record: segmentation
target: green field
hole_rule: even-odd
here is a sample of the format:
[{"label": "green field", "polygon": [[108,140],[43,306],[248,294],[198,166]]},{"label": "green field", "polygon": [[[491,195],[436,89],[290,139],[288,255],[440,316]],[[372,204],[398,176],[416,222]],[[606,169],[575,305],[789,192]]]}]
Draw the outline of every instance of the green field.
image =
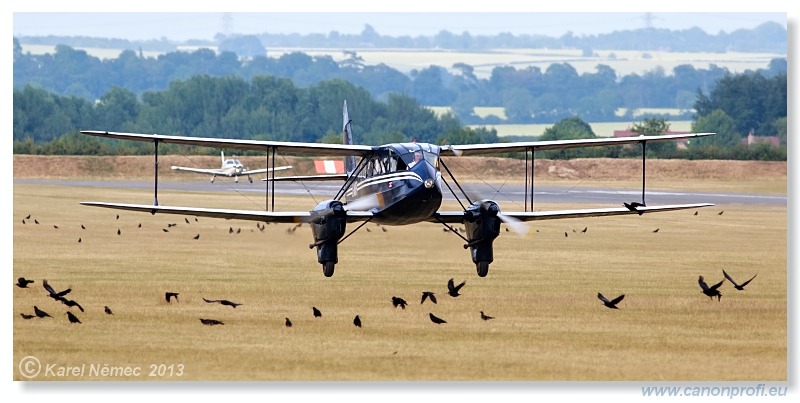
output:
[{"label": "green field", "polygon": [[[78,201],[93,200],[151,203],[151,192],[77,187],[15,185],[13,197],[13,276],[37,280],[29,289],[13,288],[13,379],[25,381],[18,364],[27,355],[58,368],[87,366],[80,375],[37,374],[34,380],[322,380],[769,381],[787,381],[787,212],[785,207],[729,205],[690,211],[623,217],[557,220],[538,223],[523,240],[504,231],[495,243],[495,260],[487,278],[478,278],[460,239],[432,224],[388,228],[388,232],[370,224],[341,245],[336,275],[325,279],[309,245],[312,236],[305,225],[290,235],[288,225],[268,225],[263,233],[252,222],[184,217],[130,213],[80,206]],[[258,196],[159,192],[161,204],[257,209]],[[759,274],[742,293],[725,282],[719,303],[701,294],[696,277],[703,274],[709,282],[721,281],[723,269],[740,281]],[[40,284],[46,278],[56,289],[73,288],[69,296],[85,307],[85,314],[72,307],[84,324],[70,324],[65,317],[66,307],[48,297]],[[89,374],[89,365],[142,368],[140,375],[112,377]],[[277,203],[283,210],[308,208],[315,202],[301,198],[282,198]],[[596,297],[598,291],[610,297],[625,294],[619,310],[606,309]],[[447,279],[467,282],[458,299],[445,295]],[[19,313],[32,314],[34,304],[55,318],[23,320]],[[236,308],[204,303],[201,297],[231,300],[245,304]],[[440,303],[419,305],[423,290],[435,291]],[[405,297],[409,304],[406,310],[392,308],[391,296]],[[180,292],[180,303],[165,303],[164,291]],[[225,326],[204,326],[198,318],[224,320]],[[429,311],[449,321],[436,326],[428,318]],[[351,325],[356,314],[363,320],[363,329]],[[322,310],[322,318],[312,317],[312,305]],[[497,318],[482,322],[479,310]],[[283,327],[286,316],[294,322],[293,328]],[[114,310],[113,317],[102,312],[105,305]],[[546,209],[571,206],[537,206]]]}]

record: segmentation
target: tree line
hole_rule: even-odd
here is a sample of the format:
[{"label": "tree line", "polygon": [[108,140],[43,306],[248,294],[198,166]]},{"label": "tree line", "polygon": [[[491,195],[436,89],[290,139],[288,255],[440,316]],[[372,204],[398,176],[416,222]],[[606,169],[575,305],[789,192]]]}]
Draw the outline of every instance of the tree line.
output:
[{"label": "tree line", "polygon": [[[330,56],[311,56],[298,52],[286,54],[278,58],[265,57],[239,58],[235,53],[224,51],[218,54],[208,48],[190,52],[173,52],[154,57],[144,57],[141,52],[126,50],[115,59],[100,59],[65,45],[58,45],[53,54],[37,55],[22,52],[18,39],[14,37],[14,89],[22,89],[29,84],[62,95],[72,95],[93,101],[105,95],[111,88],[118,87],[131,91],[138,97],[145,93],[167,89],[175,81],[184,81],[198,75],[217,77],[238,77],[247,81],[265,75],[288,79],[297,86],[308,87],[328,80],[341,79],[367,90],[376,100],[387,101],[391,94],[406,94],[423,105],[450,106],[457,117],[465,124],[496,124],[502,122],[495,116],[480,118],[473,113],[475,106],[503,106],[509,119],[501,123],[552,123],[576,115],[588,121],[632,121],[631,113],[638,108],[677,108],[685,111],[682,118],[689,118],[698,89],[708,95],[715,83],[730,74],[728,70],[712,65],[707,69],[697,69],[690,65],[676,66],[670,75],[660,68],[641,75],[635,74],[620,76],[609,66],[599,63],[594,72],[579,74],[569,63],[555,63],[543,70],[538,67],[516,68],[512,66],[495,66],[489,78],[478,78],[474,73],[474,67],[461,63],[455,64],[452,70],[434,65],[405,74],[386,65],[365,65],[356,52],[350,52],[345,60],[336,63]],[[767,68],[757,71],[767,79],[786,73],[787,61],[783,58],[772,60]],[[629,115],[619,116],[615,113],[620,108],[628,109]]]},{"label": "tree line", "polygon": [[[128,89],[114,87],[94,102],[75,96],[58,95],[33,86],[14,91],[13,136],[15,153],[73,154],[135,154],[152,152],[151,146],[141,143],[119,142],[77,134],[79,130],[100,130],[265,140],[340,143],[342,102],[348,100],[355,142],[376,145],[394,142],[420,141],[441,144],[487,143],[500,141],[495,130],[467,128],[452,114],[437,116],[408,95],[389,94],[387,101],[375,100],[368,91],[344,80],[329,80],[305,88],[297,86],[289,79],[272,76],[258,76],[249,81],[235,76],[221,77],[198,75],[183,81],[173,81],[165,91],[146,91],[140,97]],[[767,78],[758,73],[725,76],[708,95],[698,92],[695,107],[697,111],[692,129],[696,132],[714,132],[718,135],[694,141],[686,151],[662,144],[647,149],[655,156],[665,158],[786,159],[787,115],[786,75]],[[597,137],[583,117],[576,115],[560,119],[538,139],[547,140]],[[579,156],[632,157],[631,150],[610,147],[544,154],[552,159]],[[743,147],[740,140],[752,130],[775,132],[781,139],[782,147]],[[646,135],[659,134],[670,129],[665,118],[645,118],[633,130]]]}]

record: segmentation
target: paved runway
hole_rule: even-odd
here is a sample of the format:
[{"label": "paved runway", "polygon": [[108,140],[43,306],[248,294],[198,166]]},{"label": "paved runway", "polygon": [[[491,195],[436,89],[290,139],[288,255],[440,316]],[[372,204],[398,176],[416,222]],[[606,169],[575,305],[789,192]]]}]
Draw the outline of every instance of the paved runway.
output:
[{"label": "paved runway", "polygon": [[[566,203],[604,205],[612,205],[641,200],[641,188],[615,189],[594,187],[562,186],[535,186],[534,203],[562,204]],[[700,192],[696,191],[666,191],[648,190],[646,194],[646,202],[653,205],[694,203],[787,205],[787,195]],[[221,178],[212,184],[208,181],[185,181],[159,182],[159,190],[170,190],[200,192],[229,192],[265,194],[265,183],[249,183],[245,180],[238,183]],[[492,186],[484,184],[461,184],[472,194],[495,200],[500,204],[511,202],[524,206],[525,190],[523,185]],[[318,200],[333,197],[342,185],[337,182],[310,182],[305,184],[290,182],[280,182],[275,184],[275,192],[279,195],[298,195],[311,194]],[[28,184],[135,189],[153,189],[153,182],[137,181],[90,181],[15,179],[14,184]],[[445,187],[445,200],[455,199]]]}]

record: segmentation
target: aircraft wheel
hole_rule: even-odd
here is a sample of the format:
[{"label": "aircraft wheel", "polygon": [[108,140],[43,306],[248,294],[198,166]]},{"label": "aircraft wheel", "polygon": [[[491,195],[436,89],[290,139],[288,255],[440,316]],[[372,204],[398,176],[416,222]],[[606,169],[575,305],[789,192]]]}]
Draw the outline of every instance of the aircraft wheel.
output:
[{"label": "aircraft wheel", "polygon": [[334,275],[335,262],[331,261],[326,261],[328,262],[323,263],[323,273],[326,277],[330,277]]},{"label": "aircraft wheel", "polygon": [[486,277],[488,273],[489,267],[489,262],[487,261],[480,261],[476,263],[476,267],[479,277]]}]

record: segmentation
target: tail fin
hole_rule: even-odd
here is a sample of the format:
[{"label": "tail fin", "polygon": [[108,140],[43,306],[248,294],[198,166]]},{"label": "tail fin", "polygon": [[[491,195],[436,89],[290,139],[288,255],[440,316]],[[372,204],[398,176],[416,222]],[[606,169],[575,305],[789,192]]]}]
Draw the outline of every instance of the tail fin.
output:
[{"label": "tail fin", "polygon": [[[348,145],[353,145],[353,140],[351,128],[351,120],[349,117],[346,100],[345,99],[343,107],[343,144]],[[349,176],[355,169],[355,156],[348,156],[344,157],[345,173]]]}]

